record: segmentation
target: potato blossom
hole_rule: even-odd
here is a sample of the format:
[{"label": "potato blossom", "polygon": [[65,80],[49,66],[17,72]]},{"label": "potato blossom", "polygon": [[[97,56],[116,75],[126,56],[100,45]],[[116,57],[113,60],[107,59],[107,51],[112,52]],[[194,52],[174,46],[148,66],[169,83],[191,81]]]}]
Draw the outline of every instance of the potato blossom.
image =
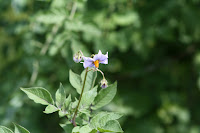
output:
[{"label": "potato blossom", "polygon": [[108,51],[105,55],[103,54],[102,53],[100,49],[97,55],[96,53],[93,58],[89,57],[83,57],[84,62],[83,63],[84,68],[90,67],[99,68],[99,64],[108,64]]}]

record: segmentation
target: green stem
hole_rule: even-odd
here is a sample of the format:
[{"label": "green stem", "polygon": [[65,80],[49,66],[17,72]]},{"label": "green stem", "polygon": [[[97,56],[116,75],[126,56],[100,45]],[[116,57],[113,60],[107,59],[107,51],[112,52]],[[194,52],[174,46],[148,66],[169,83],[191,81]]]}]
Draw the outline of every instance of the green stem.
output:
[{"label": "green stem", "polygon": [[83,84],[82,90],[80,95],[78,104],[75,111],[72,121],[72,122],[75,128],[77,126],[75,121],[78,110],[82,97],[84,90],[86,79],[88,71],[88,68],[86,68],[86,71]]},{"label": "green stem", "polygon": [[[91,89],[95,87],[94,86],[97,76],[97,72],[95,70],[95,75]],[[91,109],[92,105],[92,103],[89,108],[90,109],[90,113],[91,115],[93,110]],[[89,123],[91,119],[91,118],[90,116],[89,119]]]},{"label": "green stem", "polygon": [[95,74],[94,78],[91,89],[94,87],[97,76],[97,72],[94,72]]}]

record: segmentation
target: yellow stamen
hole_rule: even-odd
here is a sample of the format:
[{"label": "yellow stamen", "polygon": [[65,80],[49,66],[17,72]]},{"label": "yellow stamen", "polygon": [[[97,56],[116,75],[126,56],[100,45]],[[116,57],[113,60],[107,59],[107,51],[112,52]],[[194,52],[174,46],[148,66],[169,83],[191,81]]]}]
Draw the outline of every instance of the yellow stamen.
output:
[{"label": "yellow stamen", "polygon": [[95,60],[97,61],[94,61],[94,64],[96,68],[99,68],[99,60]]}]

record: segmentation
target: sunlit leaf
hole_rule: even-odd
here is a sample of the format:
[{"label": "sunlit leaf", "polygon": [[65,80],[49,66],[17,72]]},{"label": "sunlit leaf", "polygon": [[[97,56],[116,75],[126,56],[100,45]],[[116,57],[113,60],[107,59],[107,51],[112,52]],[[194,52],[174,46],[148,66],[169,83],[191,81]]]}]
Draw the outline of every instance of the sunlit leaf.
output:
[{"label": "sunlit leaf", "polygon": [[81,93],[82,84],[81,83],[81,78],[78,74],[74,73],[71,69],[69,72],[69,80],[72,86],[76,89],[79,94]]},{"label": "sunlit leaf", "polygon": [[30,133],[28,130],[23,127],[19,125],[14,123],[15,128],[14,133]]},{"label": "sunlit leaf", "polygon": [[0,133],[13,133],[13,131],[8,128],[4,126],[0,126]]},{"label": "sunlit leaf", "polygon": [[48,105],[45,109],[45,111],[42,111],[47,114],[53,113],[59,110],[59,109],[55,107],[56,106],[49,104],[51,105]]},{"label": "sunlit leaf", "polygon": [[50,93],[45,89],[41,87],[34,87],[30,88],[20,88],[21,90],[27,94],[29,98],[33,100],[34,102],[39,103],[45,105],[53,104],[54,102]]},{"label": "sunlit leaf", "polygon": [[66,95],[65,90],[62,84],[60,82],[60,87],[59,88],[56,92],[55,99],[56,97],[56,104],[58,108],[61,108],[63,105],[65,101]]}]

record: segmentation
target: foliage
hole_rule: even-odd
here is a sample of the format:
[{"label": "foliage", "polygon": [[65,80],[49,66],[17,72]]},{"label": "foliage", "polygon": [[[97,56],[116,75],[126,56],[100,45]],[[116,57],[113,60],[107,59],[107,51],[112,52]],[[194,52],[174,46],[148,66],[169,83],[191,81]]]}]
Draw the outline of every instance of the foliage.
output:
[{"label": "foliage", "polygon": [[[200,96],[199,92],[200,82],[199,70],[200,66],[200,54],[199,50],[200,46],[200,27],[199,0],[170,0],[166,1],[160,0],[149,1],[145,0],[117,0],[113,1],[87,0],[36,0],[32,1],[28,0],[0,0],[0,88],[0,124],[11,128],[10,123],[13,121],[22,125],[34,133],[58,133],[63,131],[57,124],[60,120],[55,112],[51,116],[42,114],[43,108],[29,101],[19,90],[20,87],[28,88],[32,86],[41,86],[47,88],[49,92],[56,93],[58,82],[62,82],[67,95],[72,94],[68,98],[77,96],[75,91],[70,84],[65,80],[69,78],[69,69],[73,67],[73,71],[81,73],[81,66],[75,65],[72,61],[72,55],[80,49],[85,53],[95,53],[100,49],[104,52],[109,51],[109,65],[106,67],[102,66],[102,70],[106,73],[110,83],[118,80],[118,89],[117,94],[113,101],[108,105],[103,107],[103,111],[117,111],[127,115],[119,120],[125,133],[164,133],[199,133],[199,125],[200,119],[199,114],[200,108],[198,104],[200,101]],[[49,106],[46,112],[53,110],[52,106]],[[72,7],[76,8],[75,14],[72,11]],[[56,96],[52,95],[53,100]]]},{"label": "foliage", "polygon": [[[72,84],[76,87],[76,83],[80,83],[82,87],[79,100],[78,101],[75,97],[75,101],[72,101],[71,94],[66,98],[65,90],[61,84],[55,95],[55,103],[49,91],[43,88],[39,87],[25,88],[20,89],[27,94],[29,98],[33,100],[35,103],[39,103],[43,105],[48,105],[45,109],[44,113],[48,114],[53,113],[59,111],[59,117],[66,117],[67,121],[63,124],[60,124],[64,129],[66,133],[97,133],[98,131],[103,132],[123,132],[119,123],[116,119],[119,119],[122,115],[118,113],[110,112],[105,112],[93,113],[93,110],[97,110],[99,108],[104,106],[110,102],[114,97],[116,93],[117,86],[117,82],[107,88],[103,89],[97,94],[97,90],[98,86],[93,87],[96,79],[96,72],[91,71],[87,68],[79,75],[74,73],[70,70],[69,78]],[[81,75],[84,75],[85,78],[81,79]],[[80,92],[78,88],[76,92]],[[73,128],[66,128],[71,127]]]},{"label": "foliage", "polygon": [[15,128],[14,127],[14,132],[8,128],[4,126],[0,126],[0,129],[1,133],[30,133],[28,130],[21,126],[17,124],[14,124]]}]

